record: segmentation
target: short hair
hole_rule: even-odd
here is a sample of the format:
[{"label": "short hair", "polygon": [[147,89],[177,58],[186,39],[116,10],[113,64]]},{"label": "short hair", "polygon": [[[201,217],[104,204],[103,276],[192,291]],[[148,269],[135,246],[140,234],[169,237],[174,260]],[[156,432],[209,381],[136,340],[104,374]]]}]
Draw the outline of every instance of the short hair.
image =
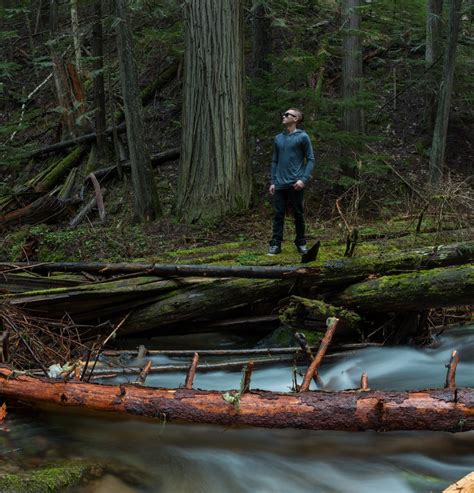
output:
[{"label": "short hair", "polygon": [[304,115],[302,111],[296,108],[291,108],[288,110],[295,112],[298,116],[298,122],[296,123],[302,123],[304,119]]}]

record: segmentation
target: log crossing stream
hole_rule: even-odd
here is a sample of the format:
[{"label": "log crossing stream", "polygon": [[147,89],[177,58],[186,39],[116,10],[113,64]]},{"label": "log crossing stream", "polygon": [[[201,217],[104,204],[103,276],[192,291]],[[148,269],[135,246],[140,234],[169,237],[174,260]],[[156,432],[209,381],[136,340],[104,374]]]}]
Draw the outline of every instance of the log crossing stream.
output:
[{"label": "log crossing stream", "polygon": [[[441,491],[449,484],[472,471],[474,467],[474,432],[457,433],[419,432],[364,433],[322,432],[302,430],[269,430],[114,419],[92,415],[82,416],[70,412],[16,415],[12,412],[7,431],[1,433],[0,471],[16,464],[28,464],[46,454],[51,457],[81,456],[113,459],[140,470],[143,483],[140,487],[129,485],[126,491],[147,492],[287,492],[343,492],[354,491],[395,493]],[[443,387],[451,351],[457,348],[460,358],[456,378],[459,386],[474,386],[474,324],[447,331],[433,347],[420,349],[404,346],[356,350],[341,359],[328,358],[319,371],[328,389],[335,390],[358,387],[362,371],[368,372],[370,388],[400,390]],[[208,347],[235,348],[244,346],[243,339],[231,335],[208,334],[164,338],[160,347]],[[290,363],[276,367],[255,369],[251,387],[286,392],[292,384]],[[196,388],[224,390],[238,387],[241,379],[240,370],[197,373],[195,381]],[[146,385],[176,387],[184,383],[184,375],[175,373],[149,374]],[[183,364],[182,357],[152,356],[154,364],[162,363]],[[135,380],[135,376],[122,376],[120,381]],[[106,491],[88,487],[84,492]]]}]

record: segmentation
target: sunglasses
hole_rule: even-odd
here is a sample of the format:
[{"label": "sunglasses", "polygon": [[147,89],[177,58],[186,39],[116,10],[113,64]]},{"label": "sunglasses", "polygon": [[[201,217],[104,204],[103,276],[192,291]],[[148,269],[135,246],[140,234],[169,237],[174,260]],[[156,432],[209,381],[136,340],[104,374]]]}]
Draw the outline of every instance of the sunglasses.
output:
[{"label": "sunglasses", "polygon": [[295,118],[298,118],[296,117],[298,116],[291,113],[287,112],[283,114],[282,113],[282,117],[286,117],[291,116]]}]

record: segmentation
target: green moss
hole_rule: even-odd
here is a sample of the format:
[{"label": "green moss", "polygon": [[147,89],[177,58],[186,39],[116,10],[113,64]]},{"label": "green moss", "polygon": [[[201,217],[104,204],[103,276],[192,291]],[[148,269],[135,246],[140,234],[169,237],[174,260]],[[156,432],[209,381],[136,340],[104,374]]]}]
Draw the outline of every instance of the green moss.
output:
[{"label": "green moss", "polygon": [[91,477],[99,477],[104,472],[104,466],[93,461],[82,459],[70,459],[53,463],[33,470],[14,474],[4,474],[0,476],[0,490],[4,493],[52,493],[62,491],[63,489],[75,486]]}]

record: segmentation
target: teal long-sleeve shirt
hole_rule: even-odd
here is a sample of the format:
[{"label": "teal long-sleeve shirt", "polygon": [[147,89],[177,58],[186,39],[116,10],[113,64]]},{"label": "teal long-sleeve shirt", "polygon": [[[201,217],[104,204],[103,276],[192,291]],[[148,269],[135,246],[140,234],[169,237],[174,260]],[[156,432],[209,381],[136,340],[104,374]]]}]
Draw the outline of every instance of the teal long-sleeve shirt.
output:
[{"label": "teal long-sleeve shirt", "polygon": [[313,171],[315,160],[313,151],[311,141],[307,133],[298,129],[294,132],[290,133],[283,131],[275,137],[273,147],[273,154],[271,175],[272,183],[277,190],[280,189],[290,188],[296,181],[301,180],[306,184],[309,180]]}]

